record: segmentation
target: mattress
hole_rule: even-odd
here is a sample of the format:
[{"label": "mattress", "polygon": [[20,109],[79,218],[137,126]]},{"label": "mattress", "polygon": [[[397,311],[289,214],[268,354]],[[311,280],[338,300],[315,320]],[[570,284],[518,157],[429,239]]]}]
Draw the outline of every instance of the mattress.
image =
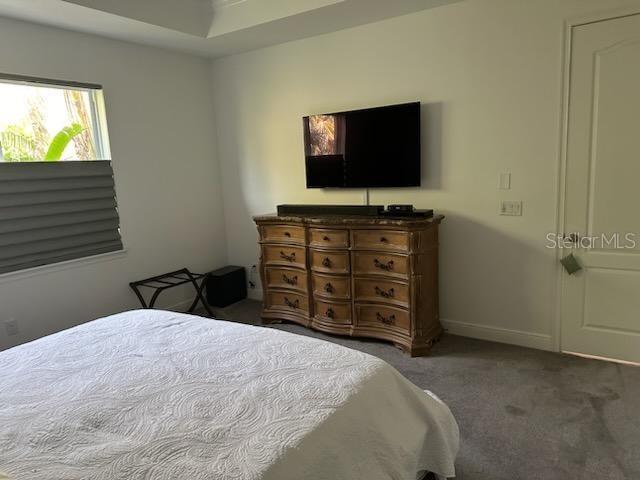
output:
[{"label": "mattress", "polygon": [[178,479],[253,480],[416,479],[429,470],[444,478],[453,476],[459,437],[457,425],[448,407],[434,396],[419,389],[388,364],[378,358],[331,343],[272,329],[245,325],[170,312],[143,310],[111,315],[0,353],[0,470],[13,480],[92,479],[115,480],[174,480]]}]

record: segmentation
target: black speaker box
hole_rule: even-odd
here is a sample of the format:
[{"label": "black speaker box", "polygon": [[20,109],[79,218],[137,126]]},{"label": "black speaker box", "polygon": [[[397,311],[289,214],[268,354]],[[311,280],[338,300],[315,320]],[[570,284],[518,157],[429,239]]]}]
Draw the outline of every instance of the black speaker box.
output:
[{"label": "black speaker box", "polygon": [[316,205],[284,204],[277,206],[277,212],[278,216],[297,215],[333,215],[356,216],[379,216],[383,211],[385,206],[379,205]]},{"label": "black speaker box", "polygon": [[207,280],[206,287],[206,296],[208,304],[215,307],[224,307],[244,299],[247,297],[247,292],[246,273],[244,267],[236,266],[227,266],[211,272]]}]

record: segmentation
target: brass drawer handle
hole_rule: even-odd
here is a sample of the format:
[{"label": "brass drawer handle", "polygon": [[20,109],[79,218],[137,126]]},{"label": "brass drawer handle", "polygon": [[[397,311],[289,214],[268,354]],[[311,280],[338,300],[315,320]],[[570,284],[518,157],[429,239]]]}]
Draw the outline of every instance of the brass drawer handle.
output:
[{"label": "brass drawer handle", "polygon": [[331,258],[325,257],[322,262],[322,265],[327,268],[331,268],[332,264],[332,263],[330,259]]},{"label": "brass drawer handle", "polygon": [[383,263],[378,260],[379,259],[374,259],[374,265],[375,267],[385,271],[389,271],[393,270],[394,264],[393,260],[389,260],[387,263]]},{"label": "brass drawer handle", "polygon": [[298,284],[298,278],[297,276],[291,277],[289,277],[285,274],[283,274],[283,281],[288,284],[293,286]]},{"label": "brass drawer handle", "polygon": [[332,284],[330,283],[326,283],[324,287],[325,292],[328,293],[334,293],[335,290]]},{"label": "brass drawer handle", "polygon": [[323,235],[323,240],[328,242],[329,240],[330,242],[330,237],[329,237],[325,235],[324,237]]},{"label": "brass drawer handle", "polygon": [[297,299],[293,302],[292,302],[286,297],[284,297],[284,301],[285,305],[291,308],[295,309],[299,308],[299,299]]},{"label": "brass drawer handle", "polygon": [[332,308],[328,308],[325,314],[327,318],[334,319],[335,317],[335,312]]},{"label": "brass drawer handle", "polygon": [[376,312],[376,319],[386,325],[395,325],[395,322],[396,318],[393,314],[388,317],[383,316],[383,315],[378,312]]},{"label": "brass drawer handle", "polygon": [[293,252],[289,255],[286,254],[282,251],[280,251],[280,258],[281,258],[289,262],[294,262],[296,258],[296,256],[295,252]]},{"label": "brass drawer handle", "polygon": [[375,290],[376,295],[380,296],[384,298],[394,298],[395,294],[394,288],[391,288],[387,291],[383,290],[377,286],[376,285]]},{"label": "brass drawer handle", "polygon": [[287,231],[285,231],[284,234],[285,237],[289,238],[291,237],[291,233]]}]

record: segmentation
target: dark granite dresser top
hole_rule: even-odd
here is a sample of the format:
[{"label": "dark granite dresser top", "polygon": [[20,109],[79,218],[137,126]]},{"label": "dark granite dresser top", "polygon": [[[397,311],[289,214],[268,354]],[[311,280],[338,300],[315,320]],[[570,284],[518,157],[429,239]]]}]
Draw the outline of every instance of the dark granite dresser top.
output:
[{"label": "dark granite dresser top", "polygon": [[300,223],[312,225],[316,224],[328,225],[326,224],[337,225],[353,225],[398,226],[406,227],[411,226],[423,226],[434,223],[438,224],[446,217],[434,214],[432,217],[425,218],[421,217],[399,217],[377,216],[359,216],[337,215],[291,215],[279,216],[276,214],[254,215],[253,220],[258,223]]}]

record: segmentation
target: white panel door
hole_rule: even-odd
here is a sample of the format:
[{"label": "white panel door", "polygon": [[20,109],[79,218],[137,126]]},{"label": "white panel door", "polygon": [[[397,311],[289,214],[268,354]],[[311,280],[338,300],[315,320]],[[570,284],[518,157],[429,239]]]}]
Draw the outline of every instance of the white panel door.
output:
[{"label": "white panel door", "polygon": [[584,269],[573,275],[563,274],[562,289],[562,351],[572,352],[640,363],[640,14],[572,27],[572,38],[567,143],[565,214],[564,232],[578,232],[577,243],[571,249]]}]

